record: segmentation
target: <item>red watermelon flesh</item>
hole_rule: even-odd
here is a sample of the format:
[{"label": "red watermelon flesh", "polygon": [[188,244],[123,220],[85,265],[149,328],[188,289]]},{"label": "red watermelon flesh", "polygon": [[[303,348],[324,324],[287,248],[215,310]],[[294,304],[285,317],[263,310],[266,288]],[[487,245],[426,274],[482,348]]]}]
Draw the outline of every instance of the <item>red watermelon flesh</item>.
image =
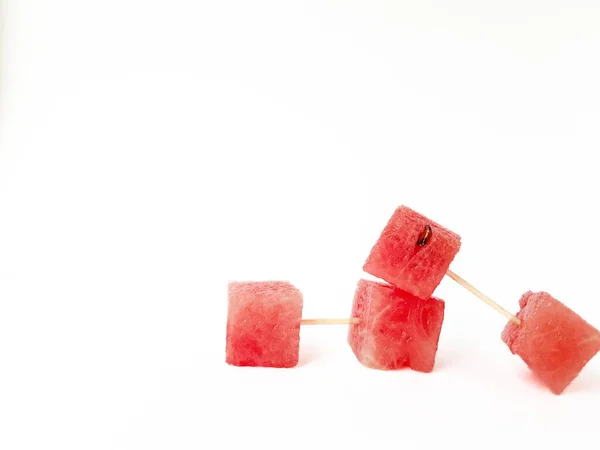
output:
[{"label": "red watermelon flesh", "polygon": [[299,358],[300,327],[302,314],[303,300],[301,292],[290,283],[276,281],[274,282],[230,282],[228,288],[228,314],[226,338],[226,362],[231,365],[287,368],[296,366]]},{"label": "red watermelon flesh", "polygon": [[[384,280],[398,288],[408,292],[422,299],[429,299],[441,281],[455,256],[460,249],[461,243],[460,236],[405,206],[400,206],[395,211],[371,251],[363,267],[364,271]],[[431,232],[424,246],[417,245],[428,224],[431,228]]]},{"label": "red watermelon flesh", "polygon": [[509,321],[502,334],[502,339],[508,346],[511,352],[520,356],[523,360],[544,384],[548,386],[553,393],[560,394],[578,375],[584,367],[600,349],[600,332],[570,309],[546,292],[533,293],[529,291],[520,298],[520,310],[517,316],[521,321],[521,326]]},{"label": "red watermelon flesh", "polygon": [[438,343],[444,316],[444,301],[434,298],[421,300],[407,292],[397,289],[392,286],[372,281],[360,280],[356,290],[351,317],[356,317],[360,319],[359,323],[350,325],[348,339],[350,345],[358,360],[367,367],[384,370],[398,369],[406,366],[421,372],[431,372],[434,366]]}]

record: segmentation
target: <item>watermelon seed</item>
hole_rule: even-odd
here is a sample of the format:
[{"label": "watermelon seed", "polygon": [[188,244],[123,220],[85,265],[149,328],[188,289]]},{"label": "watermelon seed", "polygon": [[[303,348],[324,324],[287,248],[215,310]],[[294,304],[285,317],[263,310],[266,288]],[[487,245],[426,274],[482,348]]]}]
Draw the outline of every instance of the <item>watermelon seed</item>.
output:
[{"label": "watermelon seed", "polygon": [[424,229],[419,236],[417,242],[418,247],[422,247],[426,245],[430,236],[432,232],[432,228],[428,225],[427,226],[426,224]]}]

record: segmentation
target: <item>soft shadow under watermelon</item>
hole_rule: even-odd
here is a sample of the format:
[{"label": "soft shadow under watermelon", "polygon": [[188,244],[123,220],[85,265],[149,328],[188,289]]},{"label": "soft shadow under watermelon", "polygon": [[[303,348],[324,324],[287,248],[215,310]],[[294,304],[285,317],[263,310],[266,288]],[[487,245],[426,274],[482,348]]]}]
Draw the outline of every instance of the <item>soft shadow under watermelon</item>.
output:
[{"label": "soft shadow under watermelon", "polygon": [[458,350],[448,349],[443,349],[437,353],[434,367],[434,371],[444,370],[450,368],[454,366],[464,358],[464,353]]},{"label": "soft shadow under watermelon", "polygon": [[[584,370],[578,377],[574,379],[570,385],[559,395],[567,395],[571,393],[583,393],[588,394],[592,392],[600,392],[600,374],[598,371],[590,370]],[[528,369],[522,369],[521,377],[525,382],[544,391],[549,392],[549,388],[545,385],[535,373]]]},{"label": "soft shadow under watermelon", "polygon": [[297,367],[301,367],[311,363],[318,359],[320,356],[320,352],[318,347],[313,345],[306,345],[301,347],[299,355],[299,361]]},{"label": "soft shadow under watermelon", "polygon": [[577,393],[588,394],[594,392],[600,392],[600,371],[591,369],[592,370],[588,370],[584,369],[576,379],[566,388],[565,393]]},{"label": "soft shadow under watermelon", "polygon": [[524,382],[538,389],[548,392],[550,392],[548,387],[544,384],[536,374],[530,370],[524,367],[519,374],[520,378],[524,380]]}]

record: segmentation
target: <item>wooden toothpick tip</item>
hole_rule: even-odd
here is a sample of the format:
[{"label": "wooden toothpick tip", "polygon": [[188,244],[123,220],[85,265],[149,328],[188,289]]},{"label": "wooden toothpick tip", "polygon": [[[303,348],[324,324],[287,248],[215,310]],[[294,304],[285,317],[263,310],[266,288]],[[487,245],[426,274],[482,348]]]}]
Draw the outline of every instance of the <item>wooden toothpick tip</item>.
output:
[{"label": "wooden toothpick tip", "polygon": [[343,319],[302,319],[301,322],[302,325],[327,325],[344,324],[348,325],[349,324],[359,324],[359,318],[345,318]]},{"label": "wooden toothpick tip", "polygon": [[461,277],[450,270],[447,270],[446,274],[448,276],[477,297],[497,311],[509,320],[518,325],[522,324],[521,323],[520,319],[505,309],[480,291]]}]

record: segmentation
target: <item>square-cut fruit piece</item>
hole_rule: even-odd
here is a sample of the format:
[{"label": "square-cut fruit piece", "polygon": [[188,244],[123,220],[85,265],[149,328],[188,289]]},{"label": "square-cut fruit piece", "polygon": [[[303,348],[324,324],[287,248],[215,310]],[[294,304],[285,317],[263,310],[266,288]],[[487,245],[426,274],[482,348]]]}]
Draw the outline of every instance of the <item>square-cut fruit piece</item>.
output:
[{"label": "square-cut fruit piece", "polygon": [[436,298],[421,300],[409,293],[382,283],[365,280],[360,280],[356,290],[351,317],[359,318],[359,323],[350,325],[348,339],[350,345],[358,360],[367,367],[385,370],[397,369],[408,366],[414,370],[424,372],[431,372],[434,366],[438,343],[444,316],[444,302]]},{"label": "square-cut fruit piece", "polygon": [[517,315],[522,324],[509,322],[502,333],[502,339],[508,346],[511,352],[520,356],[523,360],[544,384],[548,386],[553,393],[560,394],[578,375],[583,368],[600,349],[600,332],[570,309],[546,292],[533,293],[529,291],[520,298],[520,310]]},{"label": "square-cut fruit piece", "polygon": [[422,299],[428,299],[439,284],[461,246],[460,236],[405,206],[400,206],[394,212],[371,251],[363,267],[364,271],[384,280],[398,288],[406,291]]},{"label": "square-cut fruit piece", "polygon": [[290,283],[279,281],[269,282],[231,282],[228,286],[228,314],[226,338],[226,363],[238,366],[255,366],[287,368],[296,366],[299,358],[300,327],[302,314],[303,300],[301,292]]}]

